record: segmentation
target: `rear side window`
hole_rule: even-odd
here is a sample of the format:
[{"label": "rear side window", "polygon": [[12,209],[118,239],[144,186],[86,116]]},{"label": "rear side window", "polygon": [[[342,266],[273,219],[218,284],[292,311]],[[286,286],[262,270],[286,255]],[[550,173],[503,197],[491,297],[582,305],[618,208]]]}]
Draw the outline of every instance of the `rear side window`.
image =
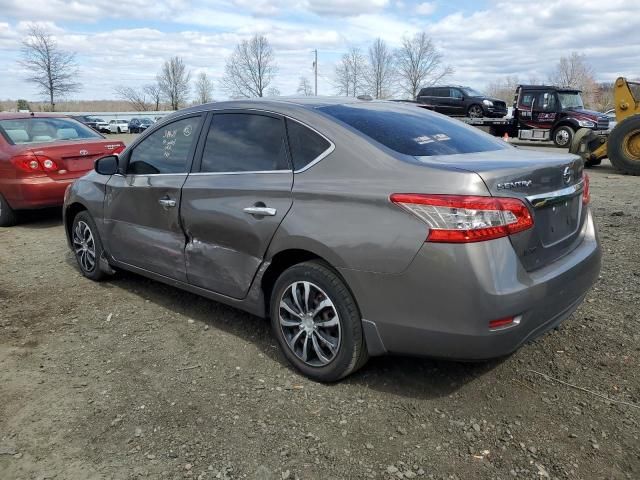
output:
[{"label": "rear side window", "polygon": [[296,171],[305,167],[315,160],[331,148],[331,144],[325,139],[314,131],[295,121],[286,120],[289,143],[293,164],[293,169]]},{"label": "rear side window", "polygon": [[201,118],[201,116],[187,118],[170,123],[155,131],[134,148],[130,156],[127,173],[132,174],[154,174],[187,173],[189,163],[189,155],[194,144]]},{"label": "rear side window", "polygon": [[285,147],[285,137],[283,119],[256,114],[232,113],[214,115],[207,137],[202,159],[201,172],[255,172],[281,170],[289,170]]},{"label": "rear side window", "polygon": [[337,119],[390,149],[405,155],[418,156],[448,155],[500,150],[508,147],[505,143],[457,120],[448,118],[411,105],[406,106],[379,102],[381,103],[335,105],[322,107],[319,110]]}]

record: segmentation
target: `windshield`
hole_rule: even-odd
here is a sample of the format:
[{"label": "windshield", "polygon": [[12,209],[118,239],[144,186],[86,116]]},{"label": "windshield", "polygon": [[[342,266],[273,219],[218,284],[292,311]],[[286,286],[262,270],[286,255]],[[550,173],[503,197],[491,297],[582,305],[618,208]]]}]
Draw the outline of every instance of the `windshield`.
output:
[{"label": "windshield", "polygon": [[584,108],[580,92],[558,92],[558,95],[561,106],[564,109],[575,108],[582,109]]},{"label": "windshield", "polygon": [[0,120],[0,131],[11,144],[24,144],[74,140],[91,139],[99,139],[104,138],[94,130],[77,121],[70,118],[47,117],[32,117],[32,118]]},{"label": "windshield", "polygon": [[145,124],[152,124],[152,121],[151,120],[147,118],[144,118],[140,120],[140,123]]},{"label": "windshield", "polygon": [[465,95],[475,97],[482,97],[487,96],[480,92],[478,92],[478,91],[468,87],[464,87],[466,88],[462,88],[462,89],[465,94]]},{"label": "windshield", "polygon": [[319,110],[343,122],[390,149],[405,155],[418,156],[448,155],[500,150],[508,147],[506,143],[465,124],[457,120],[438,115],[416,106],[378,102],[365,104],[347,104],[322,107]]}]

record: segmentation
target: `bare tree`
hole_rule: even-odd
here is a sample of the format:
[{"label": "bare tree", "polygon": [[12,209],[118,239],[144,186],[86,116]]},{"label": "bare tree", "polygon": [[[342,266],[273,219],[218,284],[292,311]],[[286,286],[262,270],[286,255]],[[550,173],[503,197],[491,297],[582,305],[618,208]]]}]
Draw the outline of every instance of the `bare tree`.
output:
[{"label": "bare tree", "polygon": [[513,101],[514,97],[515,91],[520,82],[517,76],[507,76],[502,79],[497,80],[489,83],[486,88],[486,93],[490,96],[504,101],[508,104]]},{"label": "bare tree", "polygon": [[582,90],[585,103],[591,105],[595,100],[598,89],[595,80],[593,67],[587,61],[585,55],[572,52],[570,56],[561,58],[549,77],[549,81],[556,85],[574,88]]},{"label": "bare tree", "polygon": [[282,95],[281,94],[280,90],[276,87],[269,87],[266,92],[266,96],[270,97],[274,97]]},{"label": "bare tree", "polygon": [[340,95],[351,96],[356,96],[364,93],[366,86],[366,79],[367,68],[366,59],[358,47],[351,47],[348,52],[343,55],[339,63],[336,67],[335,74],[335,85]]},{"label": "bare tree", "polygon": [[400,48],[396,51],[395,55],[400,87],[411,99],[415,99],[422,87],[434,85],[453,73],[453,69],[442,64],[442,56],[438,51],[432,41],[424,31],[411,37],[404,37]]},{"label": "bare tree", "polygon": [[157,83],[153,84],[149,84],[144,87],[144,93],[150,97],[150,101],[154,104],[154,110],[159,112],[160,108],[160,104],[162,100],[162,91]]},{"label": "bare tree", "polygon": [[189,85],[191,74],[187,70],[182,57],[175,56],[165,61],[160,72],[157,77],[158,85],[162,94],[168,101],[172,110],[178,110],[182,104],[186,103],[189,92]]},{"label": "bare tree", "polygon": [[19,62],[29,73],[25,80],[36,85],[40,93],[49,99],[51,111],[55,111],[55,103],[58,97],[63,97],[69,94],[80,90],[81,85],[73,80],[78,77],[78,68],[75,58],[75,53],[63,51],[59,48],[54,38],[43,28],[37,25],[30,25],[28,38],[22,42],[22,58]]},{"label": "bare tree", "polygon": [[203,104],[208,103],[212,101],[212,96],[213,84],[205,72],[201,72],[197,77],[195,84],[196,104]]},{"label": "bare tree", "polygon": [[303,76],[301,76],[299,81],[299,85],[297,90],[297,94],[304,96],[313,96],[314,94],[314,90],[308,78]]},{"label": "bare tree", "polygon": [[149,108],[145,94],[144,90],[139,91],[131,87],[122,86],[118,86],[113,89],[119,98],[128,102],[135,111],[147,111]]},{"label": "bare tree", "polygon": [[264,35],[255,35],[249,40],[245,40],[236,46],[235,50],[227,60],[225,68],[225,74],[222,79],[222,87],[231,97],[263,97],[274,78],[278,69],[275,61],[273,49]]},{"label": "bare tree", "polygon": [[394,57],[387,45],[381,38],[376,38],[368,50],[369,64],[366,81],[370,91],[376,99],[380,99],[387,98],[391,95],[395,78],[395,72]]}]

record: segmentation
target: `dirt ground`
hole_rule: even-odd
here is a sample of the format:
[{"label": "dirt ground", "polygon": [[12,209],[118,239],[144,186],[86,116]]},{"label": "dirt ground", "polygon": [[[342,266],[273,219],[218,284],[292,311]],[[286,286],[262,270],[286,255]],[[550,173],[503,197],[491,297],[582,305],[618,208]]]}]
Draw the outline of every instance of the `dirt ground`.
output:
[{"label": "dirt ground", "polygon": [[464,364],[423,359],[390,357],[372,359],[364,369],[335,385],[316,384],[300,376],[284,362],[264,320],[132,274],[125,274],[100,284],[82,278],[66,245],[59,213],[55,210],[27,215],[19,226],[0,230],[0,479],[131,479],[135,478],[302,479],[416,478],[443,479],[640,479],[640,212],[640,179],[616,174],[606,162],[592,171],[592,206],[603,244],[604,262],[601,277],[579,310],[558,329],[529,344],[507,359],[488,363]]}]

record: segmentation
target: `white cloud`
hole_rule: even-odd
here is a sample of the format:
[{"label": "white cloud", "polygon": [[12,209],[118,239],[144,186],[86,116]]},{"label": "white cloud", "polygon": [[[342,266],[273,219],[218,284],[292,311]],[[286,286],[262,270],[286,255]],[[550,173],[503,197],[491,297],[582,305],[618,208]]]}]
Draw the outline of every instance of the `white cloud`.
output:
[{"label": "white cloud", "polygon": [[388,4],[388,0],[307,0],[306,5],[309,10],[319,15],[336,16],[354,16],[369,13],[376,13],[382,10]]},{"label": "white cloud", "polygon": [[431,2],[424,2],[417,5],[415,10],[418,15],[426,16],[430,15],[435,12],[435,11],[437,7],[435,3]]},{"label": "white cloud", "polygon": [[[82,98],[113,98],[113,87],[119,84],[137,86],[152,82],[164,59],[179,54],[193,71],[207,71],[216,82],[222,75],[226,58],[238,42],[256,33],[265,34],[274,47],[279,68],[276,85],[284,95],[295,93],[300,74],[311,78],[312,49],[318,48],[320,68],[319,91],[323,94],[333,93],[331,81],[335,62],[349,46],[359,46],[364,51],[375,37],[380,37],[396,48],[403,37],[424,29],[443,54],[444,61],[456,69],[452,81],[479,88],[506,75],[516,75],[525,80],[532,76],[544,81],[558,59],[574,50],[585,55],[596,71],[599,80],[612,80],[619,75],[639,77],[638,53],[640,49],[640,21],[635,0],[609,0],[605,10],[599,0],[539,0],[533,10],[528,0],[500,0],[487,3],[482,10],[458,12],[443,16],[418,16],[413,12],[422,6],[405,1],[402,11],[396,1],[376,0],[372,2],[303,0],[199,0],[194,6],[186,0],[131,0],[115,9],[112,0],[94,0],[90,3],[58,0],[0,0],[0,72],[0,93],[3,97],[36,99],[33,88],[23,81],[17,61],[28,22],[45,22],[61,47],[76,52],[81,66]],[[226,96],[217,88],[215,96],[222,99]],[[119,22],[119,17],[127,17],[127,23]]]}]

